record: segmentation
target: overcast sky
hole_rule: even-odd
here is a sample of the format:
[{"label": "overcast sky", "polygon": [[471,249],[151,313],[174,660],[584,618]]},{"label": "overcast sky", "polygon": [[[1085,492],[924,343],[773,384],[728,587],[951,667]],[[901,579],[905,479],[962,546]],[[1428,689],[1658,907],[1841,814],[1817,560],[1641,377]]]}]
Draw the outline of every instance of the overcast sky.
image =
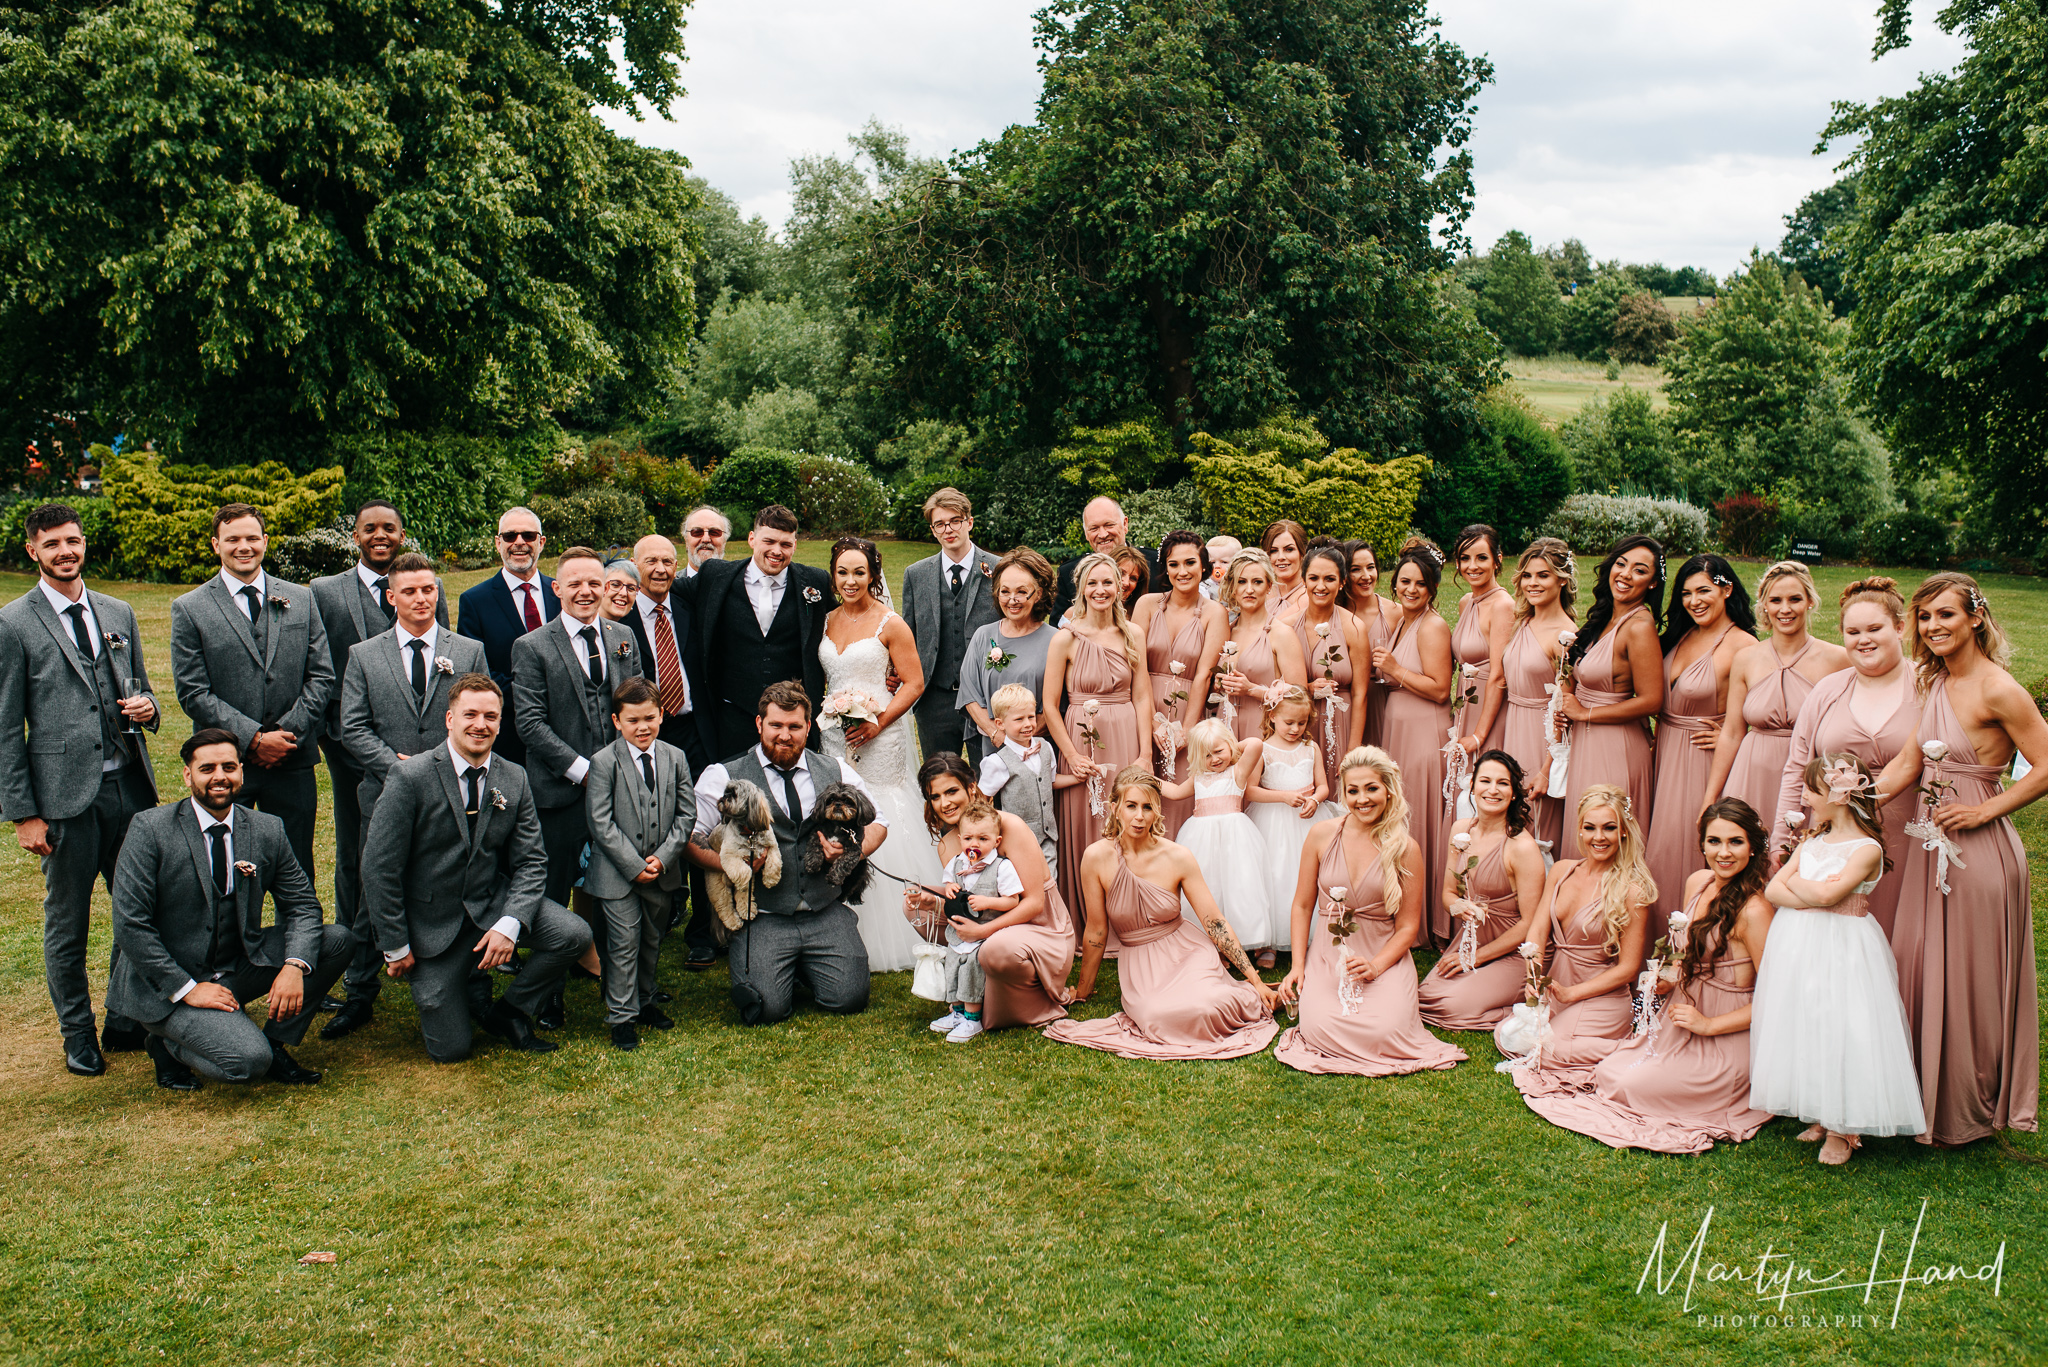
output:
[{"label": "overcast sky", "polygon": [[[1773,247],[1799,198],[1833,180],[1836,155],[1811,155],[1832,100],[1864,100],[1909,89],[1920,72],[1952,66],[1962,46],[1922,20],[1911,48],[1871,62],[1877,0],[1722,0],[1709,7],[1645,0],[1435,0],[1446,38],[1493,60],[1496,80],[1480,96],[1474,136],[1478,197],[1469,232],[1482,249],[1509,228],[1520,228],[1541,245],[1577,235],[1596,257],[1700,265],[1722,275],[1755,245]],[[904,129],[918,152],[941,154],[965,148],[1033,116],[1039,85],[1029,17],[1041,0],[833,0],[694,0],[686,37],[688,90],[672,121],[614,119],[614,126],[644,141],[682,151],[705,178],[777,225],[788,212],[787,167],[795,155],[845,151],[844,136],[873,116]]]}]

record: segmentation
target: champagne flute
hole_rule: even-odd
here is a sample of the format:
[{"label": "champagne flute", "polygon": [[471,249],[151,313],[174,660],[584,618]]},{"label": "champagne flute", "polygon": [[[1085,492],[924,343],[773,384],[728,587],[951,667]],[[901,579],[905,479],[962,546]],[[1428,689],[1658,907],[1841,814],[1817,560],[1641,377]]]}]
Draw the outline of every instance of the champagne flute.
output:
[{"label": "champagne flute", "polygon": [[[133,701],[146,695],[145,683],[141,678],[132,676],[123,676],[120,680],[122,704]],[[121,730],[124,734],[139,735],[143,730],[141,723],[123,711]]]}]

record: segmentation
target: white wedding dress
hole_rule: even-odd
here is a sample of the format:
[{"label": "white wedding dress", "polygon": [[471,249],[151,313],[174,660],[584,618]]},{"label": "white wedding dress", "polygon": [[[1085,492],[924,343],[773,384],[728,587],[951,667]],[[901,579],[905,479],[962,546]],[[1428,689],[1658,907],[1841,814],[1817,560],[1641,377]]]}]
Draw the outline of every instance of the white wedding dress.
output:
[{"label": "white wedding dress", "polygon": [[[903,886],[899,879],[937,887],[944,881],[944,866],[922,820],[924,803],[915,778],[918,759],[912,719],[908,712],[855,753],[849,754],[841,725],[825,723],[821,741],[824,752],[858,772],[888,826],[888,837],[869,859],[873,872],[863,897],[853,906],[872,972],[907,971],[913,967],[913,950],[922,940],[903,913]],[[885,612],[873,638],[857,641],[841,652],[827,635],[818,648],[828,694],[857,688],[885,706],[889,697],[886,682],[891,657],[878,634],[894,614]]]}]

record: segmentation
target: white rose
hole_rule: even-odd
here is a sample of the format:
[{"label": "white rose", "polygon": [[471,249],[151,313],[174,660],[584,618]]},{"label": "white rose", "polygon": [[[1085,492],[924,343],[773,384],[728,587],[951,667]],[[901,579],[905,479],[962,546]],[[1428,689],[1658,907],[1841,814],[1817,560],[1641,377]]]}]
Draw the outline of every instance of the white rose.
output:
[{"label": "white rose", "polygon": [[1558,641],[1561,647],[1568,648],[1575,644],[1576,632],[1571,630],[1561,630],[1558,636]]},{"label": "white rose", "polygon": [[1333,886],[1328,891],[1331,900],[1336,903],[1343,903],[1348,890],[1347,886]]},{"label": "white rose", "polygon": [[1178,677],[1182,675],[1185,667],[1184,662],[1178,661],[1172,661],[1170,664],[1170,672],[1173,676]]},{"label": "white rose", "polygon": [[1540,957],[1541,949],[1534,941],[1524,941],[1518,948],[1518,952],[1523,959],[1532,961]]},{"label": "white rose", "polygon": [[1806,814],[1801,811],[1791,811],[1785,815],[1784,820],[1789,829],[1796,830],[1804,825],[1806,821]]},{"label": "white rose", "polygon": [[1093,718],[1099,713],[1100,705],[1096,700],[1090,699],[1084,703],[1083,710],[1086,716]]},{"label": "white rose", "polygon": [[1453,847],[1461,852],[1468,850],[1473,842],[1470,834],[1466,832],[1459,832],[1452,837],[1450,842]]},{"label": "white rose", "polygon": [[1935,738],[1922,743],[1922,752],[1926,759],[1935,763],[1939,763],[1945,760],[1949,753],[1949,748],[1945,743]]}]

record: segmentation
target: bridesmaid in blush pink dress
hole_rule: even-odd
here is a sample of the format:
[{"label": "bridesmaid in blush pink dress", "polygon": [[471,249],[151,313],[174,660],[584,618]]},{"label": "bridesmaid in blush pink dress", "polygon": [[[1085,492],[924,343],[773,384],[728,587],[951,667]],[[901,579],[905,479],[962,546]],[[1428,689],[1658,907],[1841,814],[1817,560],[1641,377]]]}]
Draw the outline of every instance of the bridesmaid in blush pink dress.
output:
[{"label": "bridesmaid in blush pink dress", "polygon": [[1446,857],[1449,821],[1442,792],[1445,769],[1444,748],[1450,740],[1450,698],[1453,670],[1449,627],[1433,607],[1441,575],[1440,550],[1420,540],[1404,549],[1395,565],[1395,593],[1402,615],[1390,646],[1374,652],[1374,668],[1386,683],[1384,748],[1401,770],[1403,792],[1412,795],[1408,804],[1409,831],[1421,847],[1425,863],[1424,932],[1428,944],[1441,945],[1449,936],[1449,918],[1441,903],[1442,871]]},{"label": "bridesmaid in blush pink dress", "polygon": [[[1105,800],[1109,783],[1123,766],[1150,763],[1150,728],[1137,720],[1153,712],[1149,676],[1133,665],[1144,660],[1142,639],[1124,616],[1120,572],[1113,557],[1099,553],[1083,558],[1074,569],[1077,603],[1049,649],[1044,684],[1043,714],[1050,737],[1061,754],[1062,770],[1090,781],[1064,788],[1056,797],[1059,849],[1079,853],[1098,838],[1104,819],[1091,810],[1091,787]],[[1078,860],[1058,859],[1060,889],[1070,907],[1082,905]]]},{"label": "bridesmaid in blush pink dress", "polygon": [[1787,560],[1767,568],[1756,595],[1757,608],[1771,632],[1769,639],[1739,650],[1730,671],[1723,724],[1706,790],[1707,806],[1724,797],[1739,798],[1757,812],[1767,833],[1775,827],[1780,789],[1795,720],[1804,701],[1821,678],[1849,667],[1849,654],[1839,646],[1811,636],[1810,622],[1819,600],[1806,566]]},{"label": "bridesmaid in blush pink dress", "polygon": [[[1612,784],[1630,797],[1631,817],[1645,830],[1651,818],[1654,760],[1646,723],[1662,709],[1664,698],[1663,654],[1656,630],[1655,610],[1666,576],[1661,548],[1653,538],[1632,535],[1616,542],[1598,568],[1593,605],[1570,653],[1577,682],[1561,699],[1561,713],[1570,723],[1570,745],[1565,811],[1577,812],[1582,795],[1593,785]],[[1580,852],[1574,823],[1567,819],[1560,856],[1576,857]]]},{"label": "bridesmaid in blush pink dress", "polygon": [[[1366,659],[1389,646],[1398,620],[1398,609],[1375,591],[1380,578],[1376,552],[1368,542],[1352,541],[1339,546],[1348,566],[1343,606],[1358,620],[1365,634]],[[1360,744],[1382,745],[1383,735],[1381,720],[1386,690],[1374,670],[1364,669],[1364,722]]]},{"label": "bridesmaid in blush pink dress", "polygon": [[[1192,853],[1157,835],[1164,804],[1157,778],[1146,768],[1131,766],[1117,776],[1105,837],[1073,862],[1082,869],[1088,910],[1078,979],[1067,1000],[1078,1003],[1092,997],[1109,927],[1114,927],[1122,946],[1118,966],[1122,1010],[1105,1019],[1056,1021],[1044,1031],[1046,1038],[1138,1059],[1231,1059],[1263,1050],[1278,1031],[1272,1015],[1276,992],[1260,980],[1210,893]],[[1219,962],[1219,952],[1239,970],[1243,980],[1232,979]],[[1194,912],[1194,920],[1182,914],[1183,897]]]},{"label": "bridesmaid in blush pink dress", "polygon": [[1325,545],[1309,552],[1303,564],[1303,580],[1306,605],[1292,622],[1304,659],[1313,709],[1310,735],[1320,750],[1330,793],[1338,793],[1337,766],[1343,756],[1363,743],[1367,698],[1360,682],[1369,672],[1370,653],[1362,623],[1337,603],[1346,578],[1341,550]]},{"label": "bridesmaid in blush pink dress", "polygon": [[1300,611],[1305,599],[1302,570],[1309,539],[1305,528],[1299,522],[1283,519],[1272,523],[1262,533],[1258,546],[1267,556],[1273,575],[1273,591],[1270,606],[1275,621],[1287,621]]},{"label": "bridesmaid in blush pink dress", "polygon": [[1272,567],[1262,551],[1247,549],[1234,556],[1224,581],[1223,600],[1232,617],[1229,638],[1223,645],[1212,690],[1223,699],[1216,712],[1230,721],[1239,740],[1261,739],[1264,722],[1263,691],[1279,679],[1305,689],[1307,680],[1299,643],[1291,630],[1274,630],[1278,622],[1268,609],[1274,583]]},{"label": "bridesmaid in blush pink dress", "polygon": [[1274,1057],[1303,1072],[1390,1076],[1452,1067],[1468,1055],[1428,1033],[1418,1012],[1417,979],[1411,948],[1421,928],[1422,852],[1405,828],[1400,772],[1385,751],[1372,747],[1341,774],[1346,817],[1316,826],[1303,849],[1292,916],[1293,968],[1281,985],[1281,995],[1299,1008],[1300,1024],[1282,1035]]},{"label": "bridesmaid in blush pink dress", "polygon": [[[1926,691],[1915,738],[1883,774],[1878,788],[1892,806],[1913,806],[1915,780],[1944,781],[1953,786],[1930,812],[1922,796],[1919,814],[1956,850],[1945,869],[1927,837],[1912,840],[1900,880],[1906,887],[1891,936],[1928,1126],[1922,1140],[1953,1147],[2008,1129],[2036,1130],[2040,1072],[2039,1017],[2028,863],[2010,816],[2048,792],[2048,730],[2032,698],[2004,667],[2010,648],[1976,582],[1967,575],[1942,572],[1924,581],[1911,602],[1915,660]],[[2006,789],[2000,777],[2017,750],[2032,766],[2026,777]],[[1937,742],[1938,764],[1921,748]]]},{"label": "bridesmaid in blush pink dress", "polygon": [[1710,807],[1703,845],[1708,867],[1688,880],[1687,917],[1677,962],[1663,967],[1658,990],[1670,992],[1654,1031],[1628,1038],[1594,1068],[1588,1082],[1576,1088],[1525,1097],[1528,1107],[1551,1122],[1618,1148],[1634,1147],[1664,1153],[1704,1153],[1718,1142],[1740,1142],[1753,1137],[1773,1113],[1749,1107],[1751,999],[1774,911],[1761,893],[1768,864],[1762,825],[1747,804],[1733,799]]},{"label": "bridesmaid in blush pink dress", "polygon": [[[1541,850],[1526,828],[1531,813],[1518,764],[1502,750],[1483,752],[1476,764],[1472,792],[1477,815],[1454,823],[1451,836],[1451,868],[1446,872],[1443,896],[1456,908],[1455,872],[1469,866],[1464,900],[1486,913],[1475,929],[1472,972],[1463,971],[1459,951],[1464,924],[1453,916],[1454,939],[1419,987],[1419,1002],[1424,1023],[1449,1030],[1490,1030],[1507,1016],[1514,1002],[1522,998],[1525,974],[1518,948],[1529,936],[1547,875]],[[1460,835],[1471,839],[1468,850],[1456,848]]]},{"label": "bridesmaid in blush pink dress", "polygon": [[[1905,609],[1893,579],[1873,575],[1842,590],[1839,623],[1852,668],[1826,677],[1816,683],[1796,717],[1780,784],[1772,842],[1777,850],[1792,844],[1789,813],[1807,814],[1800,777],[1808,761],[1817,753],[1852,752],[1877,774],[1909,745],[1920,717],[1920,703],[1902,649]],[[1886,855],[1895,870],[1904,864],[1910,842],[1903,829],[1913,816],[1911,803],[1892,803],[1881,809]],[[1904,881],[1898,877],[1881,878],[1869,899],[1869,913],[1888,936],[1893,931]]]},{"label": "bridesmaid in blush pink dress", "polygon": [[1502,748],[1505,738],[1506,697],[1501,657],[1517,620],[1511,594],[1497,583],[1503,561],[1498,534],[1491,526],[1476,524],[1463,528],[1454,544],[1452,560],[1469,589],[1457,606],[1452,642],[1453,658],[1461,674],[1460,687],[1477,699],[1464,707],[1458,718],[1462,745],[1469,760],[1485,750]]},{"label": "bridesmaid in blush pink dress", "polygon": [[1530,829],[1536,839],[1551,852],[1558,849],[1563,827],[1563,796],[1548,792],[1550,766],[1549,687],[1558,680],[1557,663],[1577,629],[1572,610],[1576,594],[1576,567],[1570,548],[1557,538],[1539,538],[1523,552],[1516,575],[1517,623],[1502,656],[1506,701],[1503,749],[1515,759],[1524,776],[1531,807]]},{"label": "bridesmaid in blush pink dress", "polygon": [[[1156,768],[1167,783],[1187,782],[1186,735],[1205,714],[1210,678],[1229,625],[1223,608],[1199,591],[1208,578],[1211,564],[1205,542],[1191,531],[1169,533],[1157,553],[1167,589],[1140,599],[1132,622],[1144,637],[1153,708],[1151,720]],[[1168,799],[1166,834],[1171,839],[1192,811],[1193,799]]]},{"label": "bridesmaid in blush pink dress", "polygon": [[1686,561],[1675,575],[1663,643],[1666,692],[1655,739],[1655,777],[1647,839],[1647,861],[1660,893],[1647,934],[1651,944],[1663,936],[1666,921],[1690,875],[1702,866],[1697,825],[1724,721],[1728,682],[1736,655],[1755,642],[1753,613],[1733,567],[1719,555],[1698,555]]},{"label": "bridesmaid in blush pink dress", "polygon": [[1656,896],[1643,861],[1640,828],[1623,810],[1627,796],[1614,785],[1594,785],[1581,797],[1576,823],[1585,858],[1558,861],[1551,869],[1533,941],[1549,948],[1551,1036],[1532,1065],[1512,1070],[1515,1083],[1525,1096],[1572,1090],[1585,1084],[1594,1066],[1613,1052],[1630,1032],[1634,1015],[1630,986],[1644,962],[1648,908]]}]

